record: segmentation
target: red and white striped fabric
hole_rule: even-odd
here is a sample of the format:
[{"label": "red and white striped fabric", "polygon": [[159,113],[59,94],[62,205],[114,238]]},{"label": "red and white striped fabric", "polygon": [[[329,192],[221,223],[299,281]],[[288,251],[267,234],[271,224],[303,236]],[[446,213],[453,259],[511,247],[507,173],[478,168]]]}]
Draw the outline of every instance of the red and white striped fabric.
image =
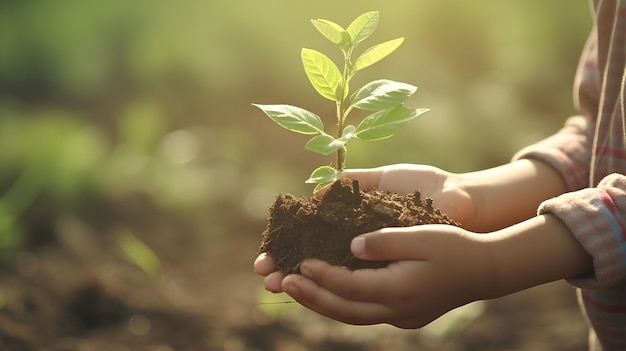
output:
[{"label": "red and white striped fabric", "polygon": [[558,133],[517,153],[514,158],[534,158],[549,163],[563,175],[570,192],[544,202],[539,209],[539,213],[553,213],[564,222],[587,251],[593,256],[595,275],[568,280],[571,284],[579,288],[580,300],[590,322],[593,342],[599,344],[594,350],[626,350],[626,136],[625,132],[626,86],[626,0],[593,0],[594,26],[580,61],[575,87],[575,97],[581,116],[570,117]]}]

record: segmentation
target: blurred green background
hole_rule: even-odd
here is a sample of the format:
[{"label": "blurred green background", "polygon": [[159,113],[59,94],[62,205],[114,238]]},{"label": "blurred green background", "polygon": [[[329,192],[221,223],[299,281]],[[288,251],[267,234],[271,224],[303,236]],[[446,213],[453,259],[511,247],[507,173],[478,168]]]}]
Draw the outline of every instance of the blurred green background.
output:
[{"label": "blurred green background", "polygon": [[453,171],[470,171],[507,162],[514,151],[555,131],[574,110],[571,100],[571,86],[578,57],[591,24],[586,1],[557,0],[393,1],[201,1],[77,1],[10,0],[0,2],[0,246],[6,255],[28,242],[30,236],[63,212],[77,213],[107,222],[101,204],[138,193],[163,208],[191,218],[202,218],[207,234],[229,231],[210,222],[229,210],[241,218],[262,224],[267,207],[277,192],[308,194],[312,189],[303,183],[312,169],[333,160],[303,150],[307,137],[281,130],[250,103],[286,103],[306,108],[324,116],[331,116],[335,106],[315,94],[301,67],[299,51],[307,46],[335,56],[333,45],[320,36],[308,20],[315,18],[329,19],[345,26],[363,11],[380,10],[381,21],[377,31],[363,46],[402,36],[406,42],[394,54],[356,77],[353,85],[384,77],[413,84],[420,88],[408,105],[432,109],[394,137],[377,143],[352,143],[347,167],[370,167],[399,162],[429,163]]}]

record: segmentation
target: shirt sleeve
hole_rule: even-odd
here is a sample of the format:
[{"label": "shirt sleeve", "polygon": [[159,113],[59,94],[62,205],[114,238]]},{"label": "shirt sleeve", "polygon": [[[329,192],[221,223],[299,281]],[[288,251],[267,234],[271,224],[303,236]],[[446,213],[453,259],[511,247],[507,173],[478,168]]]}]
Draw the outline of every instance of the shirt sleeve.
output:
[{"label": "shirt sleeve", "polygon": [[594,273],[590,276],[567,280],[572,284],[581,288],[613,287],[626,284],[626,176],[619,174],[611,174],[603,179],[598,186],[564,194],[558,197],[546,201],[541,204],[538,211],[539,214],[552,213],[562,220],[587,252],[593,257]]},{"label": "shirt sleeve", "polygon": [[545,139],[539,142],[524,148],[514,155],[513,160],[525,158],[538,159],[552,166],[563,178],[567,187],[567,191],[574,191],[582,189],[589,186],[590,178],[591,146],[595,123],[587,118],[580,116],[577,116],[568,118],[563,128],[560,131]]}]

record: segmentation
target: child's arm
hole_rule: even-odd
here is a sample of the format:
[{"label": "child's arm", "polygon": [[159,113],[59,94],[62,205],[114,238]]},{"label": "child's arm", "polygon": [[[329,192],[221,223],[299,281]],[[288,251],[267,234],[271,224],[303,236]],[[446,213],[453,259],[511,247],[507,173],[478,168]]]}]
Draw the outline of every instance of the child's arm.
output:
[{"label": "child's arm", "polygon": [[397,261],[385,268],[351,271],[316,260],[306,260],[301,267],[302,275],[289,275],[282,280],[282,289],[303,305],[325,316],[351,324],[389,323],[403,328],[420,328],[451,309],[476,300],[498,297],[550,281],[584,275],[592,272],[591,259],[559,219],[551,215],[543,215],[487,235],[472,233],[460,228],[442,225],[430,225],[405,228],[387,228],[361,236],[352,243],[352,253],[364,259]]},{"label": "child's arm", "polygon": [[508,226],[536,215],[537,207],[542,201],[560,194],[566,190],[564,181],[554,169],[541,161],[530,159],[522,159],[501,166],[475,172],[456,174],[444,171],[437,168],[423,165],[400,164],[368,169],[345,170],[344,177],[358,179],[362,189],[376,188],[401,194],[405,194],[419,189],[423,195],[432,197],[436,206],[462,224],[464,228],[476,231],[490,231]]},{"label": "child's arm", "polygon": [[[375,188],[405,194],[419,189],[423,196],[433,197],[436,206],[462,224],[465,229],[480,232],[492,231],[527,219],[535,215],[538,205],[544,200],[561,193],[565,189],[561,177],[550,167],[540,161],[524,159],[487,170],[461,174],[447,172],[432,166],[405,164],[392,165],[371,169],[345,170],[343,176],[358,179],[363,190]],[[254,266],[256,272],[265,277],[265,285],[268,290],[280,293],[283,275],[276,271],[271,257],[261,254],[256,260]]]},{"label": "child's arm", "polygon": [[521,159],[501,166],[481,171],[461,174],[456,177],[456,181],[460,187],[464,188],[470,196],[475,208],[475,213],[464,226],[467,229],[480,232],[497,230],[536,216],[538,206],[542,201],[560,195],[566,191],[565,183],[561,176],[555,169],[541,161],[532,159]]}]

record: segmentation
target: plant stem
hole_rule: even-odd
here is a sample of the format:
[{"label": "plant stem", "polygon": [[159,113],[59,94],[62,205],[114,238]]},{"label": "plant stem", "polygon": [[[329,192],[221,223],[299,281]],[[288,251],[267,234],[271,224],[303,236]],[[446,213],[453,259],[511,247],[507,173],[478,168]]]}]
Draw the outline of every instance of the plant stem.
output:
[{"label": "plant stem", "polygon": [[[352,49],[342,50],[344,54],[344,64],[341,91],[340,97],[336,103],[337,107],[337,128],[338,126],[337,136],[339,139],[342,135],[345,125],[346,116],[344,108],[344,96],[346,91],[349,87],[350,73],[350,69],[351,65],[350,61]],[[345,165],[346,151],[345,145],[337,150],[337,168],[339,171],[343,171]]]},{"label": "plant stem", "polygon": [[[337,121],[338,130],[337,137],[340,138],[344,127],[344,122],[343,99],[337,102],[337,117],[338,123]],[[343,171],[345,162],[345,147],[342,147],[337,150],[337,168],[339,171]]]}]

